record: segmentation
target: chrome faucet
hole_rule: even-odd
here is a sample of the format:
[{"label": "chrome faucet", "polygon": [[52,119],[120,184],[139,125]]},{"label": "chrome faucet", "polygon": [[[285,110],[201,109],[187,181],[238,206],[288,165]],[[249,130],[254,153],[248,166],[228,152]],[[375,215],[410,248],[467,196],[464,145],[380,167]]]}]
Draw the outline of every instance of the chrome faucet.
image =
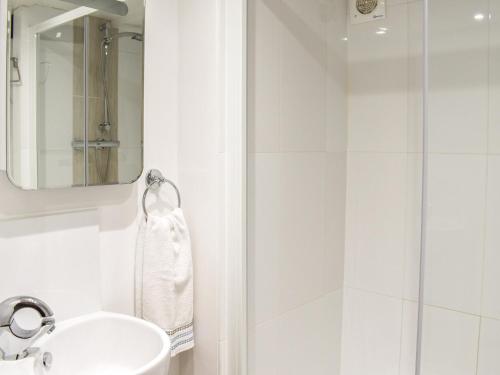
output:
[{"label": "chrome faucet", "polygon": [[[33,297],[23,296],[16,296],[8,299],[0,303],[0,328],[7,328],[15,337],[26,340],[35,337],[45,326],[47,329],[46,333],[51,333],[55,328],[55,320],[53,311],[51,309],[46,303],[39,299]],[[15,319],[15,314],[20,310],[26,308],[33,309],[39,313],[41,317],[41,322],[40,326],[34,329],[26,330],[19,326]]]}]

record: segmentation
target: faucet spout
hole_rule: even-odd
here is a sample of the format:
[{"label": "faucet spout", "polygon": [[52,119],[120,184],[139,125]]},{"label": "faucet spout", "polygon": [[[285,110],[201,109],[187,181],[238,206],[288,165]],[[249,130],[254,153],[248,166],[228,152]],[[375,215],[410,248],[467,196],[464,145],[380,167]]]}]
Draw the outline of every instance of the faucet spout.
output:
[{"label": "faucet spout", "polygon": [[[55,327],[55,323],[54,314],[51,308],[44,302],[38,298],[25,296],[19,296],[10,298],[0,303],[0,328],[8,328],[13,335],[21,339],[28,339],[33,337],[38,334],[43,327],[49,327],[48,332],[52,332]],[[29,308],[33,309],[39,313],[42,319],[39,327],[35,329],[27,330],[19,326],[15,319],[14,315],[20,310],[25,308]]]}]

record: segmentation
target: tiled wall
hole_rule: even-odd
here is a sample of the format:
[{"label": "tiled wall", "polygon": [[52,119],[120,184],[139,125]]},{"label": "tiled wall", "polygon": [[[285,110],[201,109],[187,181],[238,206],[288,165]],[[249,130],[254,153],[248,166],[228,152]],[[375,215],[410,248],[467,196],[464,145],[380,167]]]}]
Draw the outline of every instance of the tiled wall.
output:
[{"label": "tiled wall", "polygon": [[[429,193],[427,224],[428,233],[425,278],[422,374],[497,374],[500,370],[498,356],[500,327],[498,273],[500,263],[498,253],[498,191],[500,183],[498,155],[497,96],[499,15],[500,5],[497,1],[436,0],[430,2],[429,172],[427,182]],[[342,374],[413,374],[415,361],[419,202],[421,149],[420,128],[419,48],[421,44],[419,26],[422,14],[420,2],[389,1],[386,20],[349,27],[349,139],[345,284],[342,359]],[[376,34],[380,27],[387,28],[387,32]]]},{"label": "tiled wall", "polygon": [[339,374],[343,271],[345,196],[345,165],[347,110],[347,46],[343,39],[346,34],[346,1],[250,0],[249,5],[249,172],[248,176],[249,204],[248,262],[250,345],[250,374]]},{"label": "tiled wall", "polygon": [[500,30],[500,3],[495,0],[460,1],[440,0],[430,2],[429,35],[430,62],[429,125],[429,207],[427,220],[428,234],[425,277],[425,310],[424,319],[423,374],[496,374],[500,372],[498,352],[500,345],[499,280],[500,258],[498,230],[499,216],[498,190],[500,182],[498,123],[498,83],[500,57],[498,53]]},{"label": "tiled wall", "polygon": [[392,1],[388,0],[385,19],[361,24],[349,24],[348,46],[349,66],[349,115],[348,138],[345,276],[342,336],[342,375],[378,374],[383,375],[414,374],[418,285],[420,206],[421,179],[420,170],[422,92],[421,87],[422,5],[420,1]]}]

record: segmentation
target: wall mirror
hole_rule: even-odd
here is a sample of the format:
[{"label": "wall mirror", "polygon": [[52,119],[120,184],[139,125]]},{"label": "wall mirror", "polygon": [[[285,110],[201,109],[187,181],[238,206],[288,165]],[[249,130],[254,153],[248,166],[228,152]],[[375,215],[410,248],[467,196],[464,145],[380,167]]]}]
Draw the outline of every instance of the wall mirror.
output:
[{"label": "wall mirror", "polygon": [[8,0],[7,61],[7,169],[9,178],[17,186],[28,190],[132,183],[141,175],[143,163],[143,98],[144,0]]}]

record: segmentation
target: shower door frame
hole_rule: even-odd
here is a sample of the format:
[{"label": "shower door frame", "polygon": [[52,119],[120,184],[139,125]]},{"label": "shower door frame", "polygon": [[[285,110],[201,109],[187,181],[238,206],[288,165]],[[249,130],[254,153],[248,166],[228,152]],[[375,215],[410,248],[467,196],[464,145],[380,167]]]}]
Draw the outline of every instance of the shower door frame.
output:
[{"label": "shower door frame", "polygon": [[227,330],[227,340],[220,351],[227,355],[221,357],[220,374],[246,375],[248,371],[248,358],[247,301],[247,145],[247,0],[219,0],[221,21],[220,44],[224,46],[221,58],[223,62],[224,95],[222,99],[223,103],[226,134],[226,150],[227,154],[225,167],[226,183],[226,250],[227,270],[226,285],[227,317],[225,323]]}]

